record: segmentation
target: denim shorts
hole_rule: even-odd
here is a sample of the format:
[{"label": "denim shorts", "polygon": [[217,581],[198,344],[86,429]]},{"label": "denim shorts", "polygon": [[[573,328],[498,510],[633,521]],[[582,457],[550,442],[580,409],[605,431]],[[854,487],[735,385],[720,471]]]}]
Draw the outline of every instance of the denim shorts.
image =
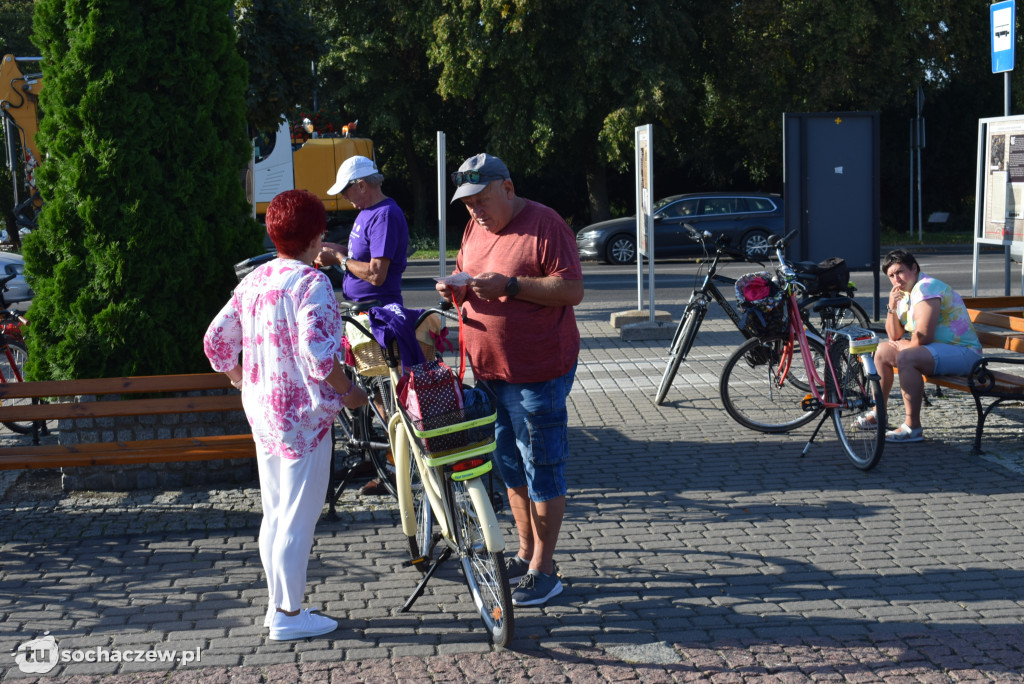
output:
[{"label": "denim shorts", "polygon": [[934,375],[967,375],[976,361],[981,358],[981,353],[973,348],[945,343],[932,343],[924,346],[932,355],[935,364]]},{"label": "denim shorts", "polygon": [[565,468],[568,460],[568,433],[566,400],[573,384],[576,365],[569,373],[549,381],[519,384],[493,380],[480,382],[495,396],[497,410],[494,461],[507,488],[514,489],[527,486],[530,500],[544,502],[566,494]]}]

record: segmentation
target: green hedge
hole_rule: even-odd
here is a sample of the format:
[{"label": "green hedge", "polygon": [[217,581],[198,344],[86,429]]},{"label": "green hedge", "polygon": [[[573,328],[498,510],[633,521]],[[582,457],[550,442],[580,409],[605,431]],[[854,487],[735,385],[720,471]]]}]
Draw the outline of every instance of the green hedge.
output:
[{"label": "green hedge", "polygon": [[28,375],[34,380],[208,371],[200,339],[210,319],[227,299],[235,282],[232,264],[261,251],[262,229],[250,219],[240,175],[252,153],[245,129],[246,66],[236,51],[227,0],[87,0],[39,0],[36,9],[34,39],[43,57],[42,125],[38,140],[46,160],[38,170],[38,186],[45,202],[38,229],[25,242],[26,271],[36,296],[31,308]]}]

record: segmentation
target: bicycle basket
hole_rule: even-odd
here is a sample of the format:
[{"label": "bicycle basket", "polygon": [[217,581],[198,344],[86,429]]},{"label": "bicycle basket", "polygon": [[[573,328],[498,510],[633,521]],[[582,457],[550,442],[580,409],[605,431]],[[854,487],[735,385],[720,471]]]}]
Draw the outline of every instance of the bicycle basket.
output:
[{"label": "bicycle basket", "polygon": [[[372,377],[385,375],[389,372],[380,346],[374,337],[365,333],[356,326],[350,323],[346,323],[345,334],[355,360],[355,368],[358,373],[366,377]],[[356,317],[360,325],[368,331],[370,327],[369,317],[365,314],[358,314]]]},{"label": "bicycle basket", "polygon": [[413,427],[413,434],[422,453],[429,458],[458,455],[471,450],[476,454],[491,452],[494,448],[496,412],[491,398],[483,391],[476,388],[464,388],[463,392],[464,406],[457,410],[417,420],[406,415]]},{"label": "bicycle basket", "polygon": [[763,271],[746,274],[737,280],[735,287],[739,310],[742,314],[741,321],[741,330],[753,337],[763,337],[785,333],[788,325],[785,293],[780,290],[769,273]]},{"label": "bicycle basket", "polygon": [[849,268],[843,258],[837,257],[830,257],[802,271],[798,274],[799,279],[805,286],[809,295],[821,295],[849,289],[850,273]]}]

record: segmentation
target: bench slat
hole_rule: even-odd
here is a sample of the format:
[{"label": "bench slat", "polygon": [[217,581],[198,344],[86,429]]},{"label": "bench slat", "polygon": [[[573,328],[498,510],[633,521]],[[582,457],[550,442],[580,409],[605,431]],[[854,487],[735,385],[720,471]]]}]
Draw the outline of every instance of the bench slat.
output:
[{"label": "bench slat", "polygon": [[1001,349],[1015,352],[1024,353],[1024,338],[1017,334],[1004,330],[999,331],[983,325],[976,325],[976,331],[980,341],[985,348],[997,349]]},{"label": "bench slat", "polygon": [[180,392],[231,388],[230,381],[223,373],[203,373],[162,376],[147,376],[56,381],[46,381],[0,384],[0,399],[13,398],[37,398],[63,396],[96,395],[119,393],[139,393]]},{"label": "bench slat", "polygon": [[85,402],[81,403],[63,403],[28,405],[0,405],[0,421],[13,421],[54,420],[64,418],[95,418],[123,416],[242,410],[241,397],[238,393],[218,396],[205,396]]},{"label": "bench slat", "polygon": [[256,453],[254,440],[248,435],[230,435],[92,444],[23,446],[8,447],[0,451],[0,470],[128,464],[135,463],[167,462],[254,457]]},{"label": "bench slat", "polygon": [[964,304],[969,309],[976,309],[980,310],[1013,308],[1018,309],[1024,308],[1024,296],[1010,295],[1012,296],[991,296],[969,297],[963,297]]}]

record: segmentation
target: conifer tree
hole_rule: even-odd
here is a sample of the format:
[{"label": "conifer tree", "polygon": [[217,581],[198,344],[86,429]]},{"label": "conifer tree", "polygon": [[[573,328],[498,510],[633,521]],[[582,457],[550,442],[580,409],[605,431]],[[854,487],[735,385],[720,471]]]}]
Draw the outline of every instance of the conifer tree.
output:
[{"label": "conifer tree", "polygon": [[45,203],[37,230],[25,240],[26,269],[36,294],[30,313],[28,376],[32,379],[57,379],[209,371],[202,350],[202,335],[209,321],[227,299],[235,282],[232,264],[260,252],[261,229],[249,216],[241,175],[251,154],[245,123],[246,66],[236,50],[228,0],[38,0],[32,37],[43,57],[42,125],[38,140],[45,159],[38,171],[38,185]]}]

